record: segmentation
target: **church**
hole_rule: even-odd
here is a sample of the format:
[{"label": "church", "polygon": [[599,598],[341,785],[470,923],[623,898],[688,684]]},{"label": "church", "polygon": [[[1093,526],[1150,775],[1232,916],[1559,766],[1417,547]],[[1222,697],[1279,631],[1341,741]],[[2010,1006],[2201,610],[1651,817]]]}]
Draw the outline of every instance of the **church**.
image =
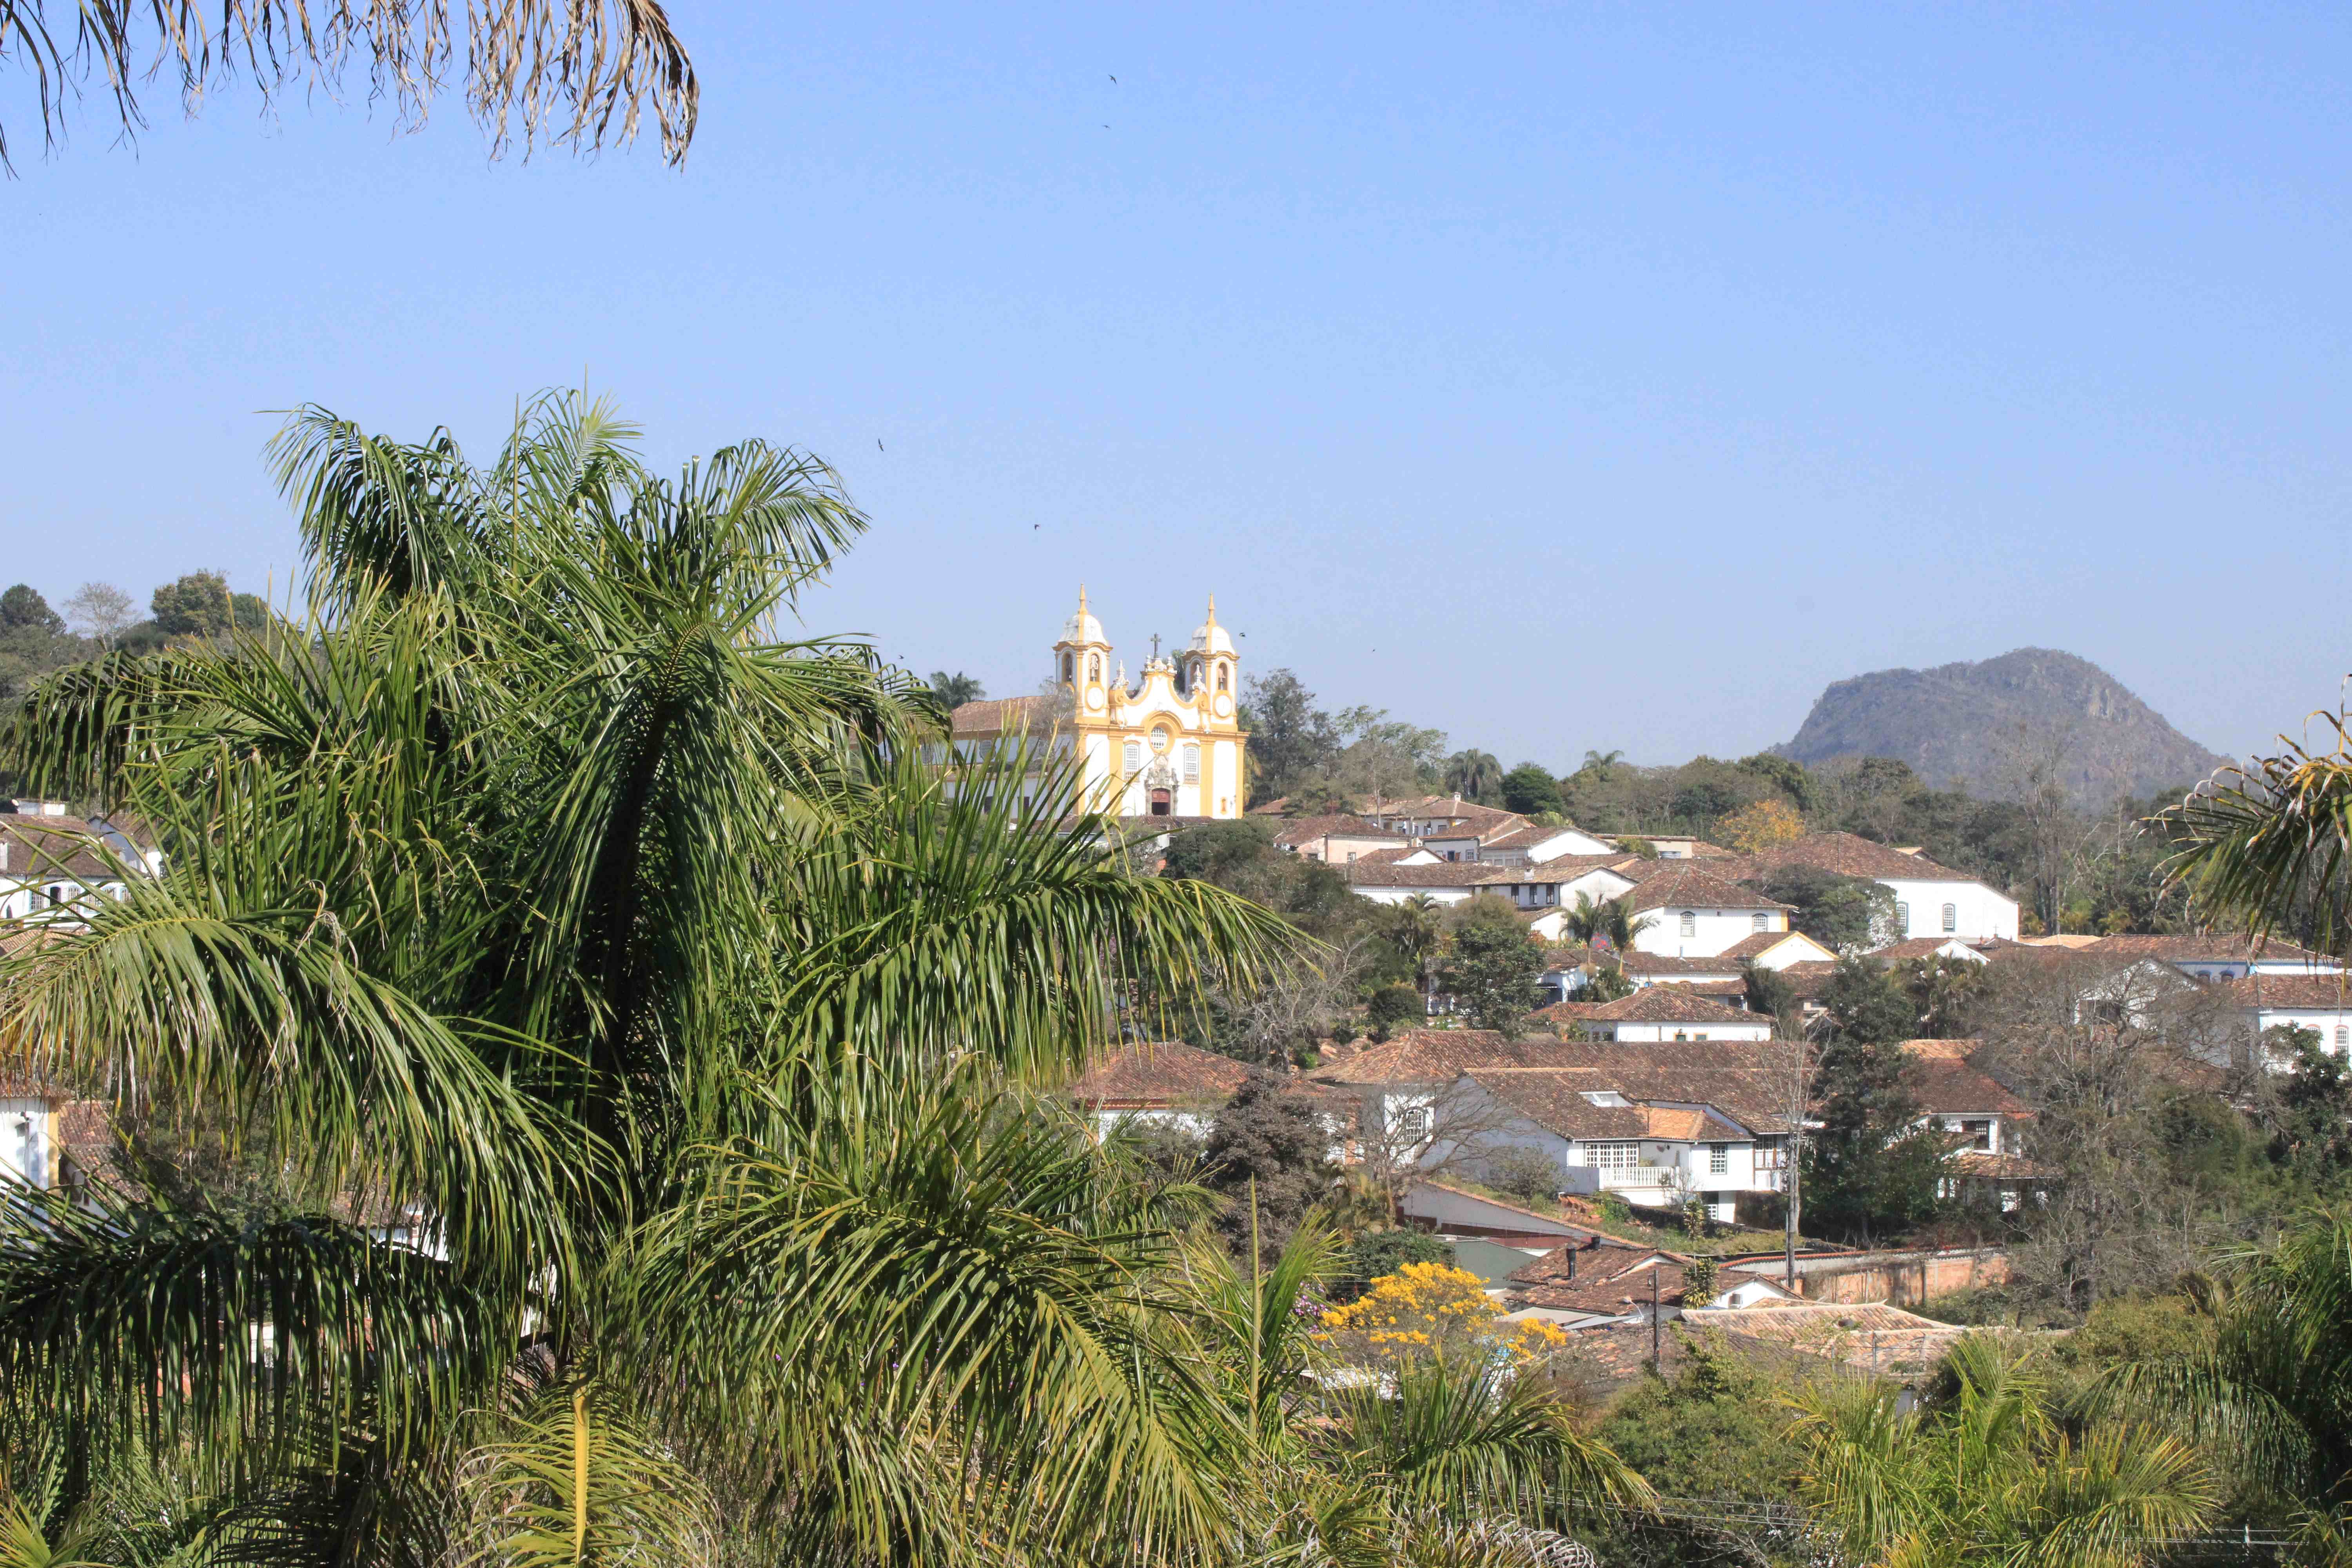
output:
[{"label": "church", "polygon": [[1213,599],[1185,650],[1172,658],[1160,655],[1157,637],[1138,684],[1131,687],[1080,586],[1077,609],[1053,647],[1047,689],[1036,696],[966,703],[952,714],[952,739],[959,747],[1024,738],[1057,754],[1078,756],[1087,807],[1119,816],[1223,819],[1239,816],[1246,805],[1246,733],[1239,728],[1239,664],[1232,636],[1217,622]]}]

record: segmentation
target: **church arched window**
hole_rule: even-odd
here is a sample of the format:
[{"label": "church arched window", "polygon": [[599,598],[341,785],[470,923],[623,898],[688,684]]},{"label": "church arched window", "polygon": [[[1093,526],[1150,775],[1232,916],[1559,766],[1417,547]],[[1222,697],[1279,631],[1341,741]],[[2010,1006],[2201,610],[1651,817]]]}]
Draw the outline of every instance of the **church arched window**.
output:
[{"label": "church arched window", "polygon": [[1219,691],[1223,692],[1228,689],[1228,679],[1229,671],[1228,667],[1221,663],[1217,668],[1216,685]]},{"label": "church arched window", "polygon": [[1065,653],[1061,660],[1062,668],[1061,679],[1066,683],[1073,682],[1075,672],[1075,658],[1073,654]]},{"label": "church arched window", "polygon": [[1099,683],[1102,679],[1101,662],[1100,656],[1097,654],[1089,657],[1087,668],[1088,673],[1088,680],[1093,683]]}]

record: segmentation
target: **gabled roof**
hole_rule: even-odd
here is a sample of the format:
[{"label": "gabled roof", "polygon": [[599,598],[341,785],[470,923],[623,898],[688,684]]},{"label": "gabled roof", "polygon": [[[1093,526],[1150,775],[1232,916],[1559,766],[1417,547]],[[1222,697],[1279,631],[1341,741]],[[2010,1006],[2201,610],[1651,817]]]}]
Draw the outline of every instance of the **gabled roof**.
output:
[{"label": "gabled roof", "polygon": [[[1612,1091],[1640,1106],[1683,1107],[1709,1106],[1759,1135],[1786,1132],[1791,1061],[1788,1053],[1768,1041],[1717,1041],[1616,1043],[1560,1042],[1545,1046],[1540,1062],[1522,1068],[1496,1064],[1465,1069],[1473,1079],[1490,1088],[1507,1080],[1526,1083],[1520,1094],[1573,1093],[1583,1110],[1603,1110],[1580,1099],[1585,1092]],[[1640,1136],[1633,1132],[1601,1136]]]},{"label": "gabled roof", "polygon": [[1537,1038],[1507,1040],[1496,1031],[1410,1029],[1316,1069],[1307,1076],[1319,1082],[1355,1085],[1442,1081],[1480,1067],[1525,1067],[1550,1065],[1567,1047],[1554,1040]]},{"label": "gabled roof", "polygon": [[2216,984],[2212,988],[2243,1007],[2264,1010],[2352,1010],[2352,975],[2286,975],[2252,973],[2239,979]]},{"label": "gabled roof", "polygon": [[2333,967],[2339,961],[2275,936],[2259,946],[2243,934],[2168,934],[2105,936],[2088,944],[2084,950],[2105,956],[2151,958],[2168,963],[2221,962],[2235,963],[2266,962],[2304,963]]},{"label": "gabled roof", "polygon": [[1690,985],[1648,985],[1608,1003],[1560,1003],[1531,1015],[1546,1021],[1685,1024],[1753,1024],[1770,1022],[1762,1016],[1727,1006],[1694,994]]},{"label": "gabled roof", "polygon": [[1944,1116],[1986,1114],[2011,1118],[2031,1117],[2032,1108],[1976,1066],[1972,1059],[1982,1045],[1981,1040],[1919,1038],[1902,1042],[1909,1064],[1905,1084],[1923,1113]]},{"label": "gabled roof", "polygon": [[1472,888],[1504,879],[1496,874],[1510,869],[1466,860],[1408,866],[1398,862],[1411,850],[1396,851],[1384,849],[1363,855],[1339,868],[1351,883],[1391,887]]},{"label": "gabled roof", "polygon": [[1731,961],[1736,967],[1739,961],[1759,958],[1787,943],[1794,942],[1811,949],[1832,960],[1836,955],[1800,931],[1784,931],[1755,932],[1717,954],[1717,958]]},{"label": "gabled roof", "polygon": [[1636,1304],[1647,1304],[1652,1299],[1652,1279],[1657,1281],[1656,1300],[1663,1305],[1682,1305],[1685,1291],[1684,1259],[1660,1250],[1625,1247],[1605,1244],[1583,1246],[1572,1244],[1549,1251],[1507,1277],[1518,1307],[1621,1316]]},{"label": "gabled roof", "polygon": [[[74,816],[0,813],[0,882],[31,883],[54,875],[93,885],[123,878],[126,869],[89,841],[102,841],[102,829],[81,818]],[[144,869],[133,863],[128,870]]]},{"label": "gabled roof", "polygon": [[1649,872],[1634,889],[1624,895],[1629,910],[1638,912],[1667,908],[1693,908],[1786,910],[1790,907],[1768,898],[1751,889],[1741,887],[1691,860],[1646,863],[1659,868]]},{"label": "gabled roof", "polygon": [[1195,1047],[1182,1041],[1128,1044],[1099,1060],[1068,1088],[1070,1097],[1087,1106],[1150,1106],[1224,1102],[1248,1078],[1249,1068],[1240,1061]]},{"label": "gabled roof", "polygon": [[1940,866],[1922,855],[1911,855],[1849,833],[1833,831],[1811,833],[1790,843],[1755,853],[1747,858],[1750,876],[1794,865],[1803,865],[1847,876],[1874,879],[1902,879],[1924,881],[1979,882],[1979,878]]},{"label": "gabled roof", "polygon": [[955,737],[1039,732],[1050,728],[1061,699],[1043,694],[1005,699],[976,700],[958,706],[950,715],[950,733]]},{"label": "gabled roof", "polygon": [[1383,839],[1401,847],[1410,843],[1404,835],[1379,826],[1349,813],[1294,818],[1276,836],[1275,842],[1277,847],[1296,847],[1332,836]]}]

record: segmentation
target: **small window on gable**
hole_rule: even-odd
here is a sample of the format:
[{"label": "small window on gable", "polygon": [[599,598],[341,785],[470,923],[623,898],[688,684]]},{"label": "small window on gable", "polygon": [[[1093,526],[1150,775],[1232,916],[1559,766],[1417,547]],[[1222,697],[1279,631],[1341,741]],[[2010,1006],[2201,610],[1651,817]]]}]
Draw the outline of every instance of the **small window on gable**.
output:
[{"label": "small window on gable", "polygon": [[1695,911],[1684,910],[1679,913],[1679,934],[1685,937],[1691,937],[1696,934],[1696,918]]},{"label": "small window on gable", "polygon": [[1767,932],[1769,929],[1768,913],[1759,911],[1752,916],[1752,929],[1756,933]]},{"label": "small window on gable", "polygon": [[1941,930],[1948,933],[1957,931],[1957,907],[1955,903],[1948,902],[1941,907]]}]

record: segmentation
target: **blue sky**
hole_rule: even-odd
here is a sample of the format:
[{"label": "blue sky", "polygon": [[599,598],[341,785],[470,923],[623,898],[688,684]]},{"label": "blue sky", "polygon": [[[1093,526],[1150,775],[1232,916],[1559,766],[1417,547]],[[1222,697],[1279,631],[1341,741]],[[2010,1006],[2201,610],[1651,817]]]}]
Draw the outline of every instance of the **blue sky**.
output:
[{"label": "blue sky", "polygon": [[232,89],[187,123],[161,109],[133,151],[94,121],[44,161],[16,80],[0,89],[19,164],[0,197],[10,329],[0,336],[1,574],[58,596],[96,577],[134,591],[203,564],[257,592],[296,569],[292,528],[259,460],[276,410],[307,399],[410,437],[445,422],[488,454],[519,394],[581,380],[620,399],[665,463],[756,433],[833,459],[875,530],[805,612],[811,630],[863,632],[915,668],[966,668],[999,695],[1032,689],[1080,579],[1132,666],[1152,631],[1181,639],[1213,591],[1254,667],[1288,664],[1332,704],[1370,702],[1504,755],[1565,765],[1593,746],[1654,762],[1748,752],[1791,735],[1823,683],[1861,671],[2057,646],[2101,663],[2199,741],[2242,752],[2333,699],[2347,665],[2347,22],[2330,8],[1981,7],[789,8],[678,3],[704,86],[702,125],[682,172],[656,148],[492,163],[455,99],[416,136],[352,106],[294,104],[274,123]]}]

